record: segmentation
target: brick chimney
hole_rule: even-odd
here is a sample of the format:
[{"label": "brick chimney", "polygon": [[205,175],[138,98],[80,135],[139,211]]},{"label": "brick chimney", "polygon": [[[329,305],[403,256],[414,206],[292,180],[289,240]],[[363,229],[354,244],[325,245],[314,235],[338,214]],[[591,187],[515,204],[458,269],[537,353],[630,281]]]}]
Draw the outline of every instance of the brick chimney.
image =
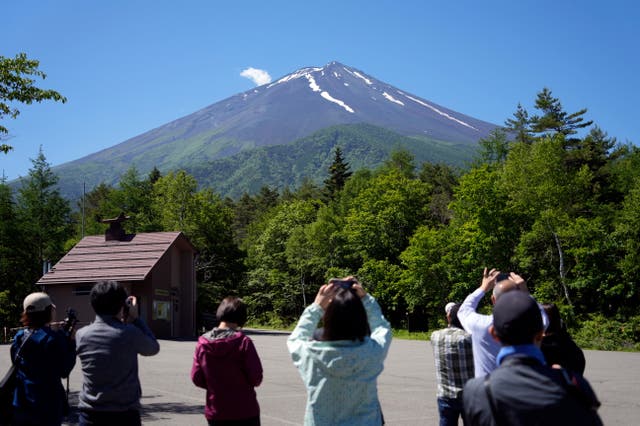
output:
[{"label": "brick chimney", "polygon": [[111,226],[105,231],[105,241],[123,241],[126,235],[121,223],[130,218],[129,216],[125,216],[124,212],[121,212],[119,216],[115,218],[109,219],[105,219],[101,220],[101,223],[107,223]]}]

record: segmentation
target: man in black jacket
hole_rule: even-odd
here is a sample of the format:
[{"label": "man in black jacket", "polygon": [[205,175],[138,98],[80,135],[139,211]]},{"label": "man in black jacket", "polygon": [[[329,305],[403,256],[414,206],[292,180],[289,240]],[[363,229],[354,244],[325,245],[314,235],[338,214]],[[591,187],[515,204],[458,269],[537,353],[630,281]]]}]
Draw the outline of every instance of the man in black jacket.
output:
[{"label": "man in black jacket", "polygon": [[478,377],[466,383],[463,393],[463,407],[465,423],[475,425],[603,425],[596,411],[600,404],[588,382],[580,376],[564,370],[547,366],[543,355],[539,348],[543,333],[542,319],[538,305],[530,295],[524,292],[510,292],[503,295],[496,303],[493,313],[493,324],[489,328],[490,333],[502,346],[497,358],[498,368],[485,377]]}]

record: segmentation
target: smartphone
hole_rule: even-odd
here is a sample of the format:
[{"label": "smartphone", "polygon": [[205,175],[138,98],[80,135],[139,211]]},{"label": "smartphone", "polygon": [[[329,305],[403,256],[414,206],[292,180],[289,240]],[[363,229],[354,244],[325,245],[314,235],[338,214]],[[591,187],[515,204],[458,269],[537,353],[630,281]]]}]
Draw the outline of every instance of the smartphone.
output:
[{"label": "smartphone", "polygon": [[123,319],[126,320],[129,316],[130,307],[131,307],[133,302],[131,297],[127,297],[127,298],[123,307]]},{"label": "smartphone", "polygon": [[334,278],[329,281],[329,282],[334,284],[341,288],[346,289],[351,289],[355,282],[354,280],[343,280],[335,278]]},{"label": "smartphone", "polygon": [[509,273],[501,272],[497,275],[495,283],[496,281],[496,283],[509,279],[510,275]]}]

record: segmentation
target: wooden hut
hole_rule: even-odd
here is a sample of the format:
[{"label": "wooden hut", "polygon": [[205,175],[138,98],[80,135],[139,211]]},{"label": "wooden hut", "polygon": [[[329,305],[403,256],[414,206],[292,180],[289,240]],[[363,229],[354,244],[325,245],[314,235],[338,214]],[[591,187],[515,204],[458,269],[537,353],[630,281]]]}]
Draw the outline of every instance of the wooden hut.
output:
[{"label": "wooden hut", "polygon": [[137,297],[141,317],[159,338],[175,338],[192,337],[196,334],[195,311],[196,291],[195,268],[196,250],[182,232],[161,232],[126,234],[120,223],[127,218],[120,214],[119,218],[104,220],[111,225],[104,236],[89,236],[84,238],[66,254],[63,258],[41,277],[37,284],[51,296],[58,309],[58,319],[62,318],[65,308],[75,308],[81,325],[93,320],[95,315],[90,304],[89,293],[94,283],[104,280],[114,280],[123,284],[129,293]]}]

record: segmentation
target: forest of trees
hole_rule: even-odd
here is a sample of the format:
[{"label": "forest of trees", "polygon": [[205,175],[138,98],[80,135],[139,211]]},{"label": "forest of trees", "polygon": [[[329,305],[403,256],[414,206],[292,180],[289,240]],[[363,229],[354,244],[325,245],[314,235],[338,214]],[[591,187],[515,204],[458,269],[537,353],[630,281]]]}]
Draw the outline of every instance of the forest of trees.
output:
[{"label": "forest of trees", "polygon": [[441,164],[417,164],[407,151],[395,151],[384,165],[374,170],[352,170],[339,146],[332,151],[333,162],[322,185],[307,180],[299,188],[279,190],[267,187],[234,200],[220,197],[213,189],[200,188],[196,179],[181,170],[162,175],[156,170],[143,177],[132,167],[115,187],[101,184],[87,193],[84,204],[70,205],[55,189],[56,180],[41,150],[21,187],[14,193],[6,182],[0,182],[0,324],[17,324],[22,298],[31,291],[42,272],[43,260],[54,263],[84,235],[103,234],[105,226],[96,220],[125,213],[132,218],[124,224],[128,233],[183,230],[200,252],[197,268],[198,312],[213,311],[222,297],[236,293],[248,302],[253,323],[282,327],[292,324],[328,277],[355,274],[378,300],[396,329],[427,330],[443,325],[443,306],[450,301],[460,301],[479,284],[484,266],[522,274],[538,301],[558,303],[578,342],[586,347],[605,349],[640,349],[640,310],[638,286],[640,279],[640,150],[632,144],[620,144],[584,117],[586,109],[569,114],[547,88],[538,94],[532,115],[520,105],[505,127],[482,141],[476,161],[463,171]]}]

